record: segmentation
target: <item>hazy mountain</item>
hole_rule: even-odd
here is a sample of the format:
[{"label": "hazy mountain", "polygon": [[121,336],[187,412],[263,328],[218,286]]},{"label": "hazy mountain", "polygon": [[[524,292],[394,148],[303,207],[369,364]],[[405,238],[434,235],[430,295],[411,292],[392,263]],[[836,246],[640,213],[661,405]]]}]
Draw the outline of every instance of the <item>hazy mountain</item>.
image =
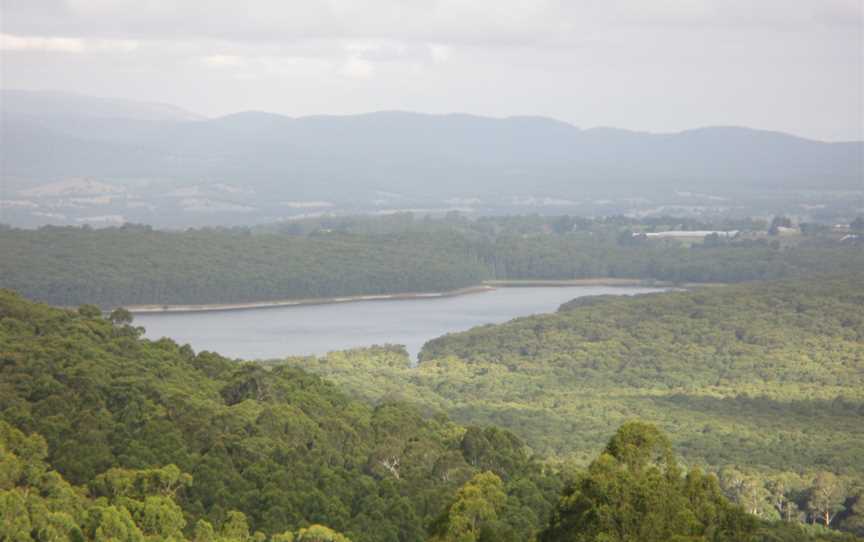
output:
[{"label": "hazy mountain", "polygon": [[70,117],[78,117],[112,119],[126,119],[144,121],[178,121],[201,120],[202,116],[168,104],[95,97],[59,91],[30,91],[7,89],[1,89],[0,94],[0,101],[3,113],[43,118]]},{"label": "hazy mountain", "polygon": [[108,142],[135,142],[146,132],[158,129],[166,124],[202,120],[202,116],[168,104],[145,102],[107,98],[100,98],[65,92],[43,91],[0,90],[0,107],[4,140],[8,137],[21,141],[16,136],[19,131],[35,135],[34,130],[45,129],[38,136],[47,138],[57,145],[75,148],[77,144],[73,140],[64,144],[56,141],[46,132],[59,133],[75,138]]},{"label": "hazy mountain", "polygon": [[135,178],[168,182],[171,187],[228,184],[235,188],[230,204],[260,210],[280,200],[321,200],[356,203],[372,201],[380,191],[414,202],[459,197],[481,198],[506,194],[526,194],[565,198],[653,194],[659,191],[694,190],[726,193],[748,190],[807,189],[861,189],[863,142],[825,143],[779,133],[735,127],[710,127],[665,135],[604,128],[583,130],[567,123],[540,117],[487,118],[463,114],[431,115],[406,112],[383,112],[346,116],[315,116],[296,118],[251,111],[208,120],[170,106],[92,98],[65,94],[4,91],[2,107],[2,172],[19,187],[83,177],[121,184]]}]

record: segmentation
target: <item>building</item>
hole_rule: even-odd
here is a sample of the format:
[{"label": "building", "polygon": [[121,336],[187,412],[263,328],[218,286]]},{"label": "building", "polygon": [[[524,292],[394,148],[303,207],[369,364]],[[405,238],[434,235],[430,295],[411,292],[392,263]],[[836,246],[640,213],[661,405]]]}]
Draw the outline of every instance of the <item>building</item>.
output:
[{"label": "building", "polygon": [[[738,230],[723,231],[701,230],[687,231],[676,230],[672,231],[666,231],[646,233],[643,235],[649,238],[669,239],[688,240],[692,241],[697,240],[703,240],[710,235],[716,235],[721,238],[730,239],[737,237],[740,234]],[[633,233],[634,237],[644,234],[638,233]]]}]

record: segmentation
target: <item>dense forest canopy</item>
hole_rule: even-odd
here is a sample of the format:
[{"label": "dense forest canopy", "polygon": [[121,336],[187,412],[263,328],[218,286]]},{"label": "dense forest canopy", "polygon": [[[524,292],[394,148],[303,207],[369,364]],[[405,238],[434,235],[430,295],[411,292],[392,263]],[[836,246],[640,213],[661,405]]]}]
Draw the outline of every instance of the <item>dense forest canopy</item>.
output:
[{"label": "dense forest canopy", "polygon": [[[470,221],[456,215],[442,219],[416,220],[411,214],[382,218],[329,218],[249,229],[209,229],[168,232],[133,225],[104,229],[44,227],[38,230],[0,229],[0,287],[10,288],[30,298],[68,307],[91,302],[107,309],[122,305],[231,303],[371,294],[448,291],[474,285],[488,279],[537,279],[628,278],[677,282],[730,282],[799,276],[817,272],[864,269],[864,250],[860,244],[840,241],[818,224],[804,228],[805,235],[782,239],[764,232],[769,225],[747,219],[708,224],[672,218],[644,220],[617,218],[592,220],[573,217],[500,217]],[[691,245],[665,239],[650,239],[641,234],[672,228],[683,230],[740,230],[752,233],[733,240],[714,237]]]},{"label": "dense forest canopy", "polygon": [[[758,231],[771,227],[754,221],[704,224],[693,221],[519,217],[425,220],[404,215],[382,218],[330,218],[268,227],[162,232],[136,225],[100,230],[85,228],[0,229],[0,284],[57,305],[92,303],[65,310],[34,303],[6,289],[0,295],[0,540],[194,540],[198,542],[384,541],[723,540],[781,541],[840,540],[864,532],[864,296],[864,254],[859,243],[842,241],[823,227],[806,227],[793,238],[768,233],[729,239],[712,236],[694,244],[648,238],[646,232],[716,229]],[[598,277],[709,283],[788,278],[781,281],[706,287],[633,298],[597,297],[566,302],[557,312],[447,335],[427,343],[415,368],[402,347],[392,345],[262,363],[245,363],[164,340],[147,341],[127,310],[101,310],[131,303],[205,303],[448,290],[490,279],[567,279]],[[670,514],[656,516],[659,503],[675,503]]]},{"label": "dense forest canopy", "polygon": [[[2,457],[3,471],[27,460],[56,471],[69,483],[88,487],[98,506],[116,506],[127,498],[148,503],[151,491],[133,492],[137,477],[153,477],[147,469],[170,468],[170,495],[176,504],[156,503],[190,527],[202,520],[215,527],[232,521],[232,510],[242,513],[250,530],[275,534],[323,523],[356,541],[405,541],[426,539],[426,525],[436,518],[456,490],[478,472],[491,471],[502,480],[508,514],[499,527],[507,540],[524,540],[540,528],[560,488],[560,481],[527,454],[524,445],[509,433],[498,429],[460,426],[443,417],[425,418],[409,404],[381,403],[373,407],[349,398],[319,377],[286,366],[270,370],[251,363],[239,363],[166,340],[147,341],[119,315],[108,321],[92,306],[69,312],[31,303],[7,291],[0,291],[0,416],[13,440],[32,439],[32,445],[5,445],[19,460]],[[9,506],[23,506],[14,492],[23,478],[14,474],[0,477],[0,490],[13,492]],[[48,484],[40,477],[22,480],[28,485]],[[127,503],[134,518],[138,504]]]},{"label": "dense forest canopy", "polygon": [[0,263],[0,285],[14,289],[36,299],[67,306],[90,302],[107,307],[129,304],[172,304],[223,303],[296,298],[316,298],[343,295],[453,290],[478,283],[487,276],[484,266],[471,258],[465,241],[456,237],[396,236],[376,240],[354,237],[301,238],[284,235],[251,235],[237,232],[195,231],[176,233],[150,231],[133,228],[88,231],[72,228],[44,228],[38,231],[0,231],[0,245],[5,256]]},{"label": "dense forest canopy", "polygon": [[717,287],[625,298],[607,297],[580,299],[564,305],[557,314],[520,318],[505,324],[484,326],[432,340],[421,350],[419,368],[413,369],[405,353],[397,347],[336,352],[321,358],[290,358],[286,362],[327,375],[362,397],[408,397],[459,418],[507,426],[523,436],[533,449],[554,455],[590,450],[607,439],[611,420],[620,422],[634,416],[647,416],[664,426],[686,458],[716,465],[731,463],[762,465],[768,468],[824,466],[850,473],[864,473],[864,436],[861,421],[864,384],[864,316],[860,274],[842,278],[821,278]]},{"label": "dense forest canopy", "polygon": [[[831,472],[850,487],[861,487],[864,470],[864,300],[860,289],[864,276],[827,277],[715,287],[626,298],[606,297],[579,299],[564,305],[558,313],[517,319],[505,324],[484,326],[432,340],[423,348],[420,365],[414,369],[399,346],[336,352],[321,358],[292,358],[280,361],[325,375],[356,396],[372,400],[407,398],[433,412],[443,412],[463,423],[495,424],[513,430],[536,452],[586,465],[617,425],[635,418],[651,421],[667,431],[674,446],[687,463],[719,472],[726,491],[742,503],[750,499],[753,511],[765,517],[780,513],[770,503],[770,488],[780,483],[783,495],[801,495],[820,471]],[[798,499],[794,516],[807,513],[806,503]]]},{"label": "dense forest canopy", "polygon": [[[797,525],[795,518],[757,513],[727,497],[735,488],[726,472],[720,478],[678,468],[666,438],[649,424],[625,424],[587,470],[541,461],[513,434],[498,428],[456,424],[440,413],[429,417],[406,402],[377,401],[377,407],[349,398],[328,382],[293,367],[239,363],[164,340],[146,341],[122,309],[105,318],[94,305],[66,311],[28,302],[8,290],[0,293],[0,539],[19,541],[186,540],[221,542],[465,541],[583,540],[665,540],[670,534],[691,540],[810,541],[855,539],[821,525]],[[812,486],[781,492],[783,511],[799,505],[827,525],[855,530],[862,520],[860,487],[825,471],[812,480]],[[652,503],[676,503],[661,523]]]}]

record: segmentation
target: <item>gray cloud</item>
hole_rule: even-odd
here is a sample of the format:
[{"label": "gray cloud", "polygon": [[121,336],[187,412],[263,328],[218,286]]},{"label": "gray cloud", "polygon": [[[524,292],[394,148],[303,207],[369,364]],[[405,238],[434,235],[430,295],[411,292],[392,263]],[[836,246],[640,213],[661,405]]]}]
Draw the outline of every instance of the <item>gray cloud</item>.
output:
[{"label": "gray cloud", "polygon": [[862,138],[862,14],[859,0],[581,0],[374,0],[286,1],[186,0],[3,0],[3,86],[10,88],[52,88],[170,102],[211,115],[251,108],[290,114],[343,113],[400,108],[434,112],[467,111],[489,115],[543,114],[583,126],[612,125],[665,132],[707,124],[739,124],[782,130],[825,139]]}]

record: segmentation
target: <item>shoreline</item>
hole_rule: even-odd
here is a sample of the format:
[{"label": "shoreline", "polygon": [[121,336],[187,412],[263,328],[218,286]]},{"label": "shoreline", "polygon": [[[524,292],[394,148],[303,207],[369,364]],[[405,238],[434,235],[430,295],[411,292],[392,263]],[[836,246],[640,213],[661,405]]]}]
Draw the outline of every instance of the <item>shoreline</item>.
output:
[{"label": "shoreline", "polygon": [[234,303],[200,304],[166,305],[162,304],[130,305],[122,307],[134,314],[153,314],[176,313],[211,312],[245,310],[254,310],[258,309],[333,304],[367,301],[413,300],[418,299],[435,299],[459,296],[493,291],[497,288],[489,285],[484,284],[442,292],[430,292],[426,293],[418,292],[387,294],[377,294],[329,297],[324,298],[290,299],[254,302]]},{"label": "shoreline", "polygon": [[492,280],[484,281],[483,284],[495,287],[565,287],[576,286],[637,287],[668,287],[673,286],[673,283],[666,281],[656,281],[644,279],[616,278],[584,278],[580,279],[510,279]]},{"label": "shoreline", "polygon": [[124,306],[131,314],[152,314],[214,312],[331,304],[367,301],[379,301],[433,299],[453,297],[493,291],[499,288],[518,287],[564,287],[585,286],[668,288],[672,287],[687,288],[714,285],[710,284],[689,283],[676,285],[668,281],[655,281],[640,279],[616,278],[590,278],[588,279],[561,279],[555,280],[535,279],[489,280],[478,285],[442,292],[417,292],[386,294],[377,294],[263,301],[234,303],[194,304],[149,304]]},{"label": "shoreline", "polygon": [[501,288],[510,287],[630,287],[686,289],[726,286],[726,283],[692,282],[678,283],[671,281],[632,278],[584,278],[582,279],[508,279],[483,281],[483,284]]}]

